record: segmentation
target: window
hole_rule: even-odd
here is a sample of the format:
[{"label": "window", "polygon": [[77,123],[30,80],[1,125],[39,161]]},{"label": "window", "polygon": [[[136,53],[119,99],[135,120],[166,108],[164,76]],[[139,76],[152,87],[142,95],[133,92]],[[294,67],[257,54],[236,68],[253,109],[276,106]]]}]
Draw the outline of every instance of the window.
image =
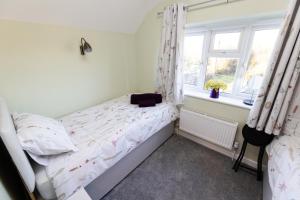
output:
[{"label": "window", "polygon": [[207,68],[206,72],[205,81],[206,82],[211,79],[219,79],[224,81],[228,86],[225,92],[231,92],[233,88],[234,79],[239,60],[235,58],[223,58],[213,57],[209,57]]},{"label": "window", "polygon": [[279,30],[277,29],[270,29],[268,30],[259,30],[255,31],[249,58],[247,64],[247,68],[245,74],[244,72],[243,84],[242,82],[241,92],[246,93],[251,93],[251,89],[254,88],[259,88],[261,84],[266,68],[268,65],[272,51],[274,48],[275,42],[278,35]]},{"label": "window", "polygon": [[264,74],[268,65],[279,31],[279,22],[269,21],[265,23],[240,25],[231,27],[219,25],[212,28],[202,28],[198,30],[194,28],[192,31],[186,33],[184,49],[184,82],[186,90],[196,90],[202,92],[207,92],[204,86],[206,81],[213,79],[223,80],[228,86],[226,90],[221,92],[226,96],[237,98],[244,98],[254,94],[259,88],[262,82]]},{"label": "window", "polygon": [[219,33],[214,35],[214,42],[213,49],[216,50],[237,50],[239,46],[240,36],[240,32],[235,32],[231,33]]},{"label": "window", "polygon": [[184,84],[191,85],[195,85],[199,82],[200,72],[200,67],[202,64],[202,56],[203,44],[204,36],[202,35],[198,35],[196,36],[190,36],[185,38],[184,49]]}]

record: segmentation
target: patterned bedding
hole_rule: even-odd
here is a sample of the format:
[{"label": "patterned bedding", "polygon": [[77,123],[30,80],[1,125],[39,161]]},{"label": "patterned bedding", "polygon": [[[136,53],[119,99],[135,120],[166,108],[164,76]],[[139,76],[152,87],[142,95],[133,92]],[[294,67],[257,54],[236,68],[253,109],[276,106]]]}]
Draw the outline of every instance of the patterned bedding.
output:
[{"label": "patterned bedding", "polygon": [[269,180],[270,186],[272,190],[273,196],[273,200],[300,200],[300,137],[294,136],[285,135],[274,139],[272,143],[267,147],[267,151],[269,156],[268,168],[269,176]]},{"label": "patterned bedding", "polygon": [[112,100],[100,105],[88,109],[83,111],[72,114],[61,119],[65,127],[70,134],[72,140],[79,150],[78,152],[72,152],[50,158],[49,164],[46,168],[46,172],[54,187],[57,196],[59,200],[65,199],[82,186],[85,187],[100,175],[152,135],[178,117],[178,112],[175,106],[170,103],[164,102],[153,107],[145,108],[139,108],[135,105],[130,105],[129,100],[129,94],[120,98]]}]

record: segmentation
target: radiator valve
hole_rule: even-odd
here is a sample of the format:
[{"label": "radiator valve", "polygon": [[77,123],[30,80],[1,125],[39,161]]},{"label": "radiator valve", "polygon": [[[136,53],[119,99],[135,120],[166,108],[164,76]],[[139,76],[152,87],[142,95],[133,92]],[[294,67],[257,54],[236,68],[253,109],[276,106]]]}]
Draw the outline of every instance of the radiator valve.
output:
[{"label": "radiator valve", "polygon": [[234,142],[234,146],[233,144],[234,149],[238,149],[239,147],[239,142]]}]

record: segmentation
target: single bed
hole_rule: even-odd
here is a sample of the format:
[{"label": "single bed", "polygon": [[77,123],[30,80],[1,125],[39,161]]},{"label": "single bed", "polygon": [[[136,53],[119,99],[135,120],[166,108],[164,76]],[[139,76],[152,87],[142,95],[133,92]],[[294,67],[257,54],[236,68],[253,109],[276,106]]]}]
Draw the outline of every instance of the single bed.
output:
[{"label": "single bed", "polygon": [[43,199],[66,199],[78,189],[83,186],[91,197],[93,199],[100,199],[167,139],[172,135],[174,127],[173,121],[178,117],[178,112],[176,108],[173,104],[166,102],[161,103],[154,107],[144,108],[139,108],[135,105],[131,105],[129,102],[130,95],[127,95],[91,108],[65,116],[60,119],[71,136],[72,141],[80,151],[67,153],[56,156],[51,156],[48,167],[43,167],[29,162],[19,144],[10,114],[4,101],[0,101],[0,127],[1,137],[18,169],[21,176],[29,192],[33,192],[36,187]]},{"label": "single bed", "polygon": [[272,143],[267,147],[267,152],[269,157],[268,164],[268,171],[264,177],[264,200],[300,200],[300,137],[294,136],[284,135],[274,139]]}]

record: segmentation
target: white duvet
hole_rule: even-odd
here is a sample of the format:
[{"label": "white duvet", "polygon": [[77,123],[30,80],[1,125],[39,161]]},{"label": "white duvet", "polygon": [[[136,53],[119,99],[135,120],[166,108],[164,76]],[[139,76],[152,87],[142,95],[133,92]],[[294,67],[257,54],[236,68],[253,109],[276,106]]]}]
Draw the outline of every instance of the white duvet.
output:
[{"label": "white duvet", "polygon": [[273,200],[300,200],[300,137],[284,135],[274,139],[272,143],[267,147],[267,151],[269,156],[268,168],[269,176],[269,182],[272,190],[273,196]]},{"label": "white duvet", "polygon": [[73,142],[79,150],[78,152],[72,152],[50,158],[49,164],[46,168],[46,172],[54,187],[57,196],[59,200],[65,199],[74,193],[78,188],[86,186],[127,154],[152,135],[178,117],[178,112],[176,108],[173,104],[165,102],[156,105],[156,107],[140,108],[135,105],[130,105],[129,100],[129,95],[122,97],[91,108],[62,118],[62,122],[69,133]]}]

